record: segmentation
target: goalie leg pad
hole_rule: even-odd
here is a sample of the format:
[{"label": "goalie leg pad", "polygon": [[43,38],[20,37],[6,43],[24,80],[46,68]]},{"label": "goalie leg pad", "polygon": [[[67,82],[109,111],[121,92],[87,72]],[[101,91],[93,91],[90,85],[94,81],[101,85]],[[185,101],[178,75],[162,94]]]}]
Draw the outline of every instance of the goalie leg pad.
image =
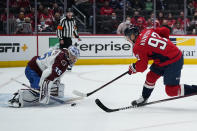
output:
[{"label": "goalie leg pad", "polygon": [[18,92],[14,93],[14,97],[10,100],[9,101],[10,106],[17,107],[21,107],[33,105],[38,103],[39,98],[39,94],[35,92],[30,89],[22,89],[18,90]]},{"label": "goalie leg pad", "polygon": [[39,102],[44,104],[48,104],[50,99],[50,93],[53,82],[49,80],[44,80],[44,81],[41,86],[40,89],[40,93]]},{"label": "goalie leg pad", "polygon": [[65,88],[64,84],[61,83],[57,85],[55,84],[54,83],[52,89],[51,87],[51,91],[50,95],[62,98],[64,97],[64,86]]}]

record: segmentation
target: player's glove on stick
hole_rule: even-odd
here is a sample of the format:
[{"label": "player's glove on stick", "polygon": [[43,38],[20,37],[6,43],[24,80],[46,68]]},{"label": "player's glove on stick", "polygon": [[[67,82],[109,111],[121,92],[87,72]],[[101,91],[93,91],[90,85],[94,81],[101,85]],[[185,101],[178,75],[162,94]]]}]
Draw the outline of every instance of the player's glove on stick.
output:
[{"label": "player's glove on stick", "polygon": [[134,107],[144,106],[142,105],[146,103],[147,103],[147,99],[146,99],[142,97],[139,98],[139,99],[132,101],[131,105]]},{"label": "player's glove on stick", "polygon": [[135,68],[135,63],[134,63],[130,65],[129,68],[129,72],[128,73],[129,75],[137,73],[137,72]]}]

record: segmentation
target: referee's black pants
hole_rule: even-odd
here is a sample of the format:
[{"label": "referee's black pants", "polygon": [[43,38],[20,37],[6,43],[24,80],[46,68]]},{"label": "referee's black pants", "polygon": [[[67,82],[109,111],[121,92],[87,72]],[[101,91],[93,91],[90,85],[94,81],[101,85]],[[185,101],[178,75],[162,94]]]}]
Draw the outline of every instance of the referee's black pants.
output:
[{"label": "referee's black pants", "polygon": [[72,39],[68,37],[64,37],[63,40],[64,40],[64,44],[60,44],[60,49],[67,48],[72,45]]}]

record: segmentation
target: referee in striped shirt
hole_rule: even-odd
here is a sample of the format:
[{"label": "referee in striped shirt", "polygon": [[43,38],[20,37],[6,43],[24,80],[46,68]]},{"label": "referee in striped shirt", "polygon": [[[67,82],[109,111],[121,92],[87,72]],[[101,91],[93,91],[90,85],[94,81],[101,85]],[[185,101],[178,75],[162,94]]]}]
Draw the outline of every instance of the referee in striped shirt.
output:
[{"label": "referee in striped shirt", "polygon": [[71,45],[72,45],[72,37],[74,36],[76,39],[77,37],[80,42],[82,40],[80,39],[77,31],[76,22],[74,18],[73,17],[73,12],[71,8],[68,8],[66,11],[66,17],[62,18],[60,21],[60,23],[57,28],[57,35],[60,41],[60,49],[67,48]]}]

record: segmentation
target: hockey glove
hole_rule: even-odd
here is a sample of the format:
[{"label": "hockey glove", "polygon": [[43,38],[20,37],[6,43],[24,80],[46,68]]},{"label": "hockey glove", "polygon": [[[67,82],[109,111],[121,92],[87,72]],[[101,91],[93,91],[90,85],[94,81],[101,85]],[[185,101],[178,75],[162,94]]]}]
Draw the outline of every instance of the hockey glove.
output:
[{"label": "hockey glove", "polygon": [[134,108],[142,106],[146,103],[147,103],[147,99],[145,99],[142,97],[141,97],[138,99],[131,102],[133,103],[131,103],[133,107],[136,107]]},{"label": "hockey glove", "polygon": [[137,72],[135,68],[135,63],[134,63],[130,65],[129,68],[129,72],[128,73],[129,75],[137,73]]}]

